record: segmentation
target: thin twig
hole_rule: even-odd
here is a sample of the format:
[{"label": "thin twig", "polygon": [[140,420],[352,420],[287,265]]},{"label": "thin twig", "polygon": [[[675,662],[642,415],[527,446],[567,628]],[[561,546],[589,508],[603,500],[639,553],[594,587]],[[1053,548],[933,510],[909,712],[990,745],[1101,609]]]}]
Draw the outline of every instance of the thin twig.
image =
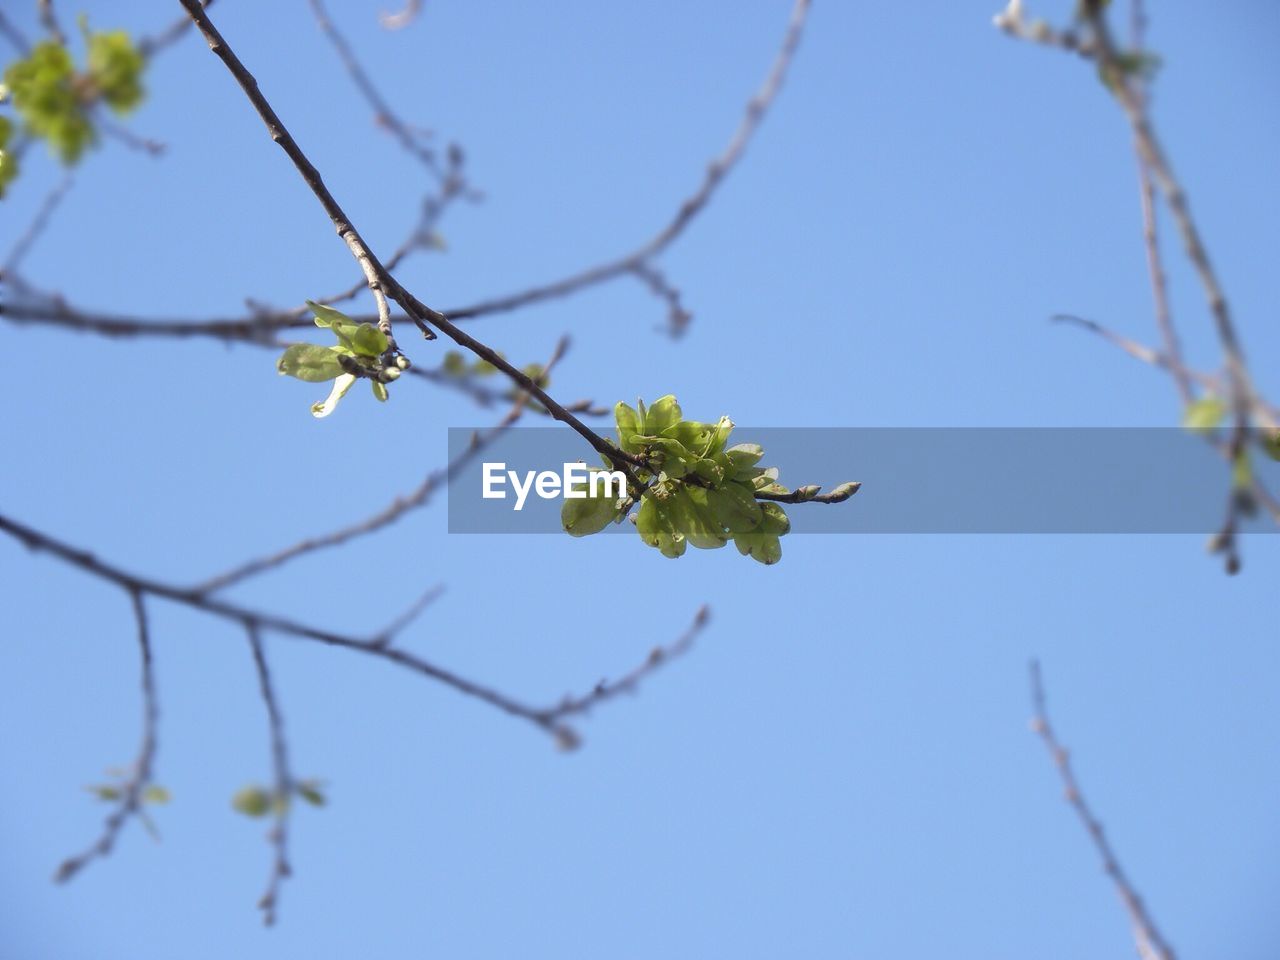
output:
[{"label": "thin twig", "polygon": [[[635,692],[641,681],[665,664],[687,653],[692,647],[697,636],[710,620],[710,608],[704,604],[696,613],[690,625],[678,639],[669,645],[654,647],[644,661],[614,681],[602,680],[587,694],[576,696],[566,696],[555,710],[558,718],[586,713],[592,708],[621,694]],[[561,726],[557,734],[558,743],[564,749],[574,749],[580,744],[576,732],[568,726]]]},{"label": "thin twig", "polygon": [[405,150],[413,156],[434,175],[441,176],[435,151],[423,146],[413,132],[389,106],[366,73],[345,37],[333,24],[321,0],[308,0],[318,26],[333,46],[352,80],[361,94],[373,109],[376,123],[391,133]]},{"label": "thin twig", "polygon": [[412,604],[399,614],[381,630],[374,634],[370,639],[371,644],[377,646],[385,646],[391,643],[400,632],[413,622],[445,592],[444,584],[437,584],[424,591]]},{"label": "thin twig", "polygon": [[[62,862],[53,878],[58,882],[66,882],[96,858],[109,856],[123,826],[133,816],[140,815],[146,789],[151,785],[153,764],[157,746],[158,704],[153,668],[152,651],[144,594],[149,592],[137,586],[121,583],[130,597],[136,622],[141,664],[141,685],[143,697],[143,730],[139,752],[128,777],[120,787],[120,794],[114,810],[106,819],[103,831],[98,840],[84,852]],[[8,531],[4,519],[0,516],[0,528]]]},{"label": "thin twig", "polygon": [[1084,796],[1076,779],[1067,750],[1058,741],[1047,714],[1045,694],[1038,661],[1031,661],[1030,676],[1034,712],[1032,730],[1039,735],[1051,757],[1063,784],[1066,799],[1076,813],[1101,859],[1106,873],[1110,877],[1130,919],[1139,955],[1146,960],[1176,960],[1173,950],[1163,938],[1138,893],[1125,874],[1103,829]]},{"label": "thin twig", "polygon": [[[810,5],[809,0],[796,0],[782,45],[762,86],[749,103],[744,117],[724,151],[712,162],[697,190],[683,201],[663,229],[624,256],[585,269],[555,281],[445,311],[446,315],[456,321],[515,310],[541,301],[568,296],[580,290],[629,273],[646,279],[645,271],[655,269],[650,262],[676,240],[696,215],[704,209],[721,183],[741,157],[779,92],[799,41]],[[275,313],[260,312],[250,317],[233,317],[196,320],[149,321],[97,311],[71,312],[44,304],[24,304],[7,312],[11,322],[38,323],[109,336],[197,337],[256,342],[285,329],[311,326],[305,306]],[[354,321],[378,323],[377,315],[352,315]],[[400,262],[397,256],[383,264],[388,271]],[[333,302],[355,294],[350,290],[331,298]],[[408,252],[404,244],[398,254]],[[662,295],[672,307],[670,296]]]},{"label": "thin twig", "polygon": [[14,273],[48,226],[57,208],[71,188],[74,182],[73,174],[66,173],[54,188],[49,191],[37,212],[17,241],[13,244],[0,272],[0,280],[4,280]]},{"label": "thin twig", "polygon": [[[192,27],[192,20],[185,14],[175,20],[166,28],[157,34],[145,37],[139,42],[139,52],[148,59],[175,43]],[[202,0],[202,5],[207,8],[213,4],[214,0]]]},{"label": "thin twig", "polygon": [[626,475],[631,486],[637,489],[641,486],[632,468],[644,464],[594,432],[575,415],[551,397],[527,375],[491,348],[458,328],[442,314],[424,304],[402,287],[389,273],[368,247],[325,185],[318,171],[288,132],[250,74],[213,25],[196,0],[180,0],[208,41],[211,51],[221,59],[265,123],[272,138],[286,153],[334,223],[336,228],[365,270],[373,275],[369,286],[395,299],[426,336],[435,337],[427,325],[428,320],[458,344],[498,368],[520,387],[533,395],[549,412],[553,418],[566,424]]},{"label": "thin twig", "polygon": [[860,490],[862,484],[855,481],[843,484],[826,493],[812,493],[810,488],[801,488],[785,494],[780,494],[761,491],[756,491],[754,497],[758,500],[789,504],[810,503],[836,504],[846,501]]},{"label": "thin twig", "polygon": [[268,837],[273,849],[272,866],[266,890],[257,904],[263,912],[264,924],[270,927],[275,922],[281,885],[292,873],[288,857],[288,826],[294,783],[290,770],[282,713],[278,703],[258,626],[246,621],[245,626],[253,657],[261,695],[268,715],[274,786],[272,809],[274,821]]},{"label": "thin twig", "polygon": [[[1159,247],[1154,198],[1154,190],[1147,164],[1135,138],[1135,157],[1138,170],[1144,242],[1157,323],[1164,352],[1171,362],[1168,368],[1173,378],[1184,408],[1194,401],[1195,394],[1183,360],[1180,341],[1174,326],[1168,300],[1166,277]],[[1144,45],[1146,18],[1141,0],[1131,0],[1131,44],[1135,53],[1141,55]],[[1148,83],[1135,83],[1135,94],[1140,97],[1144,111],[1149,109],[1151,96]]]},{"label": "thin twig", "polygon": [[809,0],[796,0],[781,46],[761,87],[748,102],[744,116],[724,150],[711,161],[697,189],[682,201],[670,221],[650,239],[625,255],[580,271],[555,281],[446,311],[453,320],[473,319],[485,315],[509,311],[542,301],[563,297],[583,289],[635,271],[663,252],[707,205],[717,189],[739,160],[777,96],[799,43],[811,4]]},{"label": "thin twig", "polygon": [[[376,532],[394,523],[410,512],[427,504],[437,490],[447,485],[483,450],[520,419],[528,405],[528,395],[521,391],[508,412],[498,424],[481,434],[475,434],[467,448],[442,468],[430,472],[418,486],[407,495],[397,496],[389,505],[360,521],[337,529],[325,534],[309,537],[271,554],[250,560],[193,587],[191,592],[202,595],[215,592],[267,571],[276,569],[297,558],[320,550],[339,546],[350,541]],[[545,368],[547,374],[564,355],[568,347],[568,338],[562,336]]]},{"label": "thin twig", "polygon": [[98,127],[108,136],[119,142],[129,149],[146,154],[152,157],[159,157],[165,154],[168,145],[160,141],[142,136],[100,114],[97,119]]},{"label": "thin twig", "polygon": [[66,37],[58,21],[52,0],[37,0],[37,6],[40,22],[52,40],[61,46],[66,46]]},{"label": "thin twig", "polygon": [[19,29],[0,10],[0,36],[2,36],[24,56],[30,51],[31,46],[29,41]]},{"label": "thin twig", "polygon": [[530,722],[563,744],[567,738],[576,738],[576,733],[567,727],[565,718],[582,711],[580,706],[533,707],[491,688],[467,679],[399,647],[378,643],[373,639],[344,634],[193,592],[187,588],[131,573],[39,530],[0,515],[0,530],[35,551],[42,551],[98,579],[111,583],[132,594],[154,596],[239,624],[370,655],[432,679],[464,695],[481,701],[507,714]]}]

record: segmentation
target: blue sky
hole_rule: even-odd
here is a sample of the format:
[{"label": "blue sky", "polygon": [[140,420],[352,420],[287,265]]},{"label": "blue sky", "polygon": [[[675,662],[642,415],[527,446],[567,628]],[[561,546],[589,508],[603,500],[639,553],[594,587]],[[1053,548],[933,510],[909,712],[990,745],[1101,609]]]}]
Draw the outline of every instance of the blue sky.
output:
[{"label": "blue sky", "polygon": [[[159,603],[152,607],[162,715],[158,777],[175,797],[157,816],[163,843],[130,826],[114,854],[62,888],[48,882],[55,864],[96,837],[103,812],[81,788],[134,755],[139,720],[136,651],[127,597],[77,572],[0,540],[6,642],[0,645],[1,953],[18,958],[556,956],[1130,957],[1128,923],[1028,724],[1027,659],[1042,658],[1055,722],[1124,862],[1180,956],[1263,960],[1280,948],[1273,908],[1280,848],[1274,538],[1250,537],[1242,575],[1229,580],[1195,536],[795,536],[771,569],[721,550],[667,561],[627,537],[448,536],[443,500],[380,535],[237,587],[235,598],[346,630],[363,631],[437,581],[449,590],[404,642],[437,661],[531,700],[548,701],[625,670],[709,603],[714,619],[691,655],[582,724],[585,749],[564,756],[534,730],[389,666],[283,638],[268,638],[297,771],[329,781],[330,807],[299,811],[280,927],[264,932],[254,906],[270,865],[262,826],[229,810],[233,790],[270,775],[266,726],[244,638],[225,624]],[[1124,120],[1086,64],[1006,39],[990,26],[996,3],[819,4],[777,106],[712,206],[660,261],[696,316],[683,341],[662,336],[663,307],[630,280],[474,325],[473,332],[520,362],[544,358],[564,331],[575,345],[555,374],[555,395],[604,401],[677,393],[688,415],[770,426],[1157,426],[1179,419],[1172,384],[1085,334],[1045,322],[1053,312],[1077,313],[1154,341],[1131,150]],[[728,137],[772,56],[788,16],[785,3],[477,5],[433,0],[410,30],[380,32],[376,2],[329,5],[400,113],[464,144],[483,203],[455,208],[441,227],[450,251],[412,260],[399,277],[425,301],[445,307],[537,283],[631,248],[662,225]],[[448,428],[490,422],[456,393],[402,382],[385,408],[356,393],[326,422],[306,414],[317,388],[275,377],[270,353],[209,343],[109,341],[0,325],[7,348],[1,509],[130,568],[186,582],[362,515],[409,489],[445,456]],[[24,272],[84,304],[161,318],[239,312],[246,296],[289,306],[354,282],[350,256],[221,65],[191,37],[156,60],[132,129],[170,144],[160,161],[109,144],[92,155]],[[1275,98],[1280,9],[1258,0],[1214,8],[1183,2],[1154,5],[1150,42],[1163,57],[1154,114],[1219,268],[1260,383],[1273,389],[1280,107]],[[375,128],[303,4],[221,3],[211,13],[371,244],[389,251],[414,221],[423,173]],[[1212,369],[1218,356],[1203,298],[1167,238],[1173,308],[1193,362]],[[35,151],[1,217],[5,249],[61,173]],[[149,32],[178,15],[178,4],[84,4],[94,25]],[[433,364],[441,350],[405,337],[416,362]],[[10,14],[35,35],[32,10]]]}]

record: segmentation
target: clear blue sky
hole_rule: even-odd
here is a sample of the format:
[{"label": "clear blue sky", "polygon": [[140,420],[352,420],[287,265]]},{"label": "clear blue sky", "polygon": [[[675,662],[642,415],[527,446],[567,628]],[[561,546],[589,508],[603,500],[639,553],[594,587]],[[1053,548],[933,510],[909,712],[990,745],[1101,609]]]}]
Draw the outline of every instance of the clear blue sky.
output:
[{"label": "clear blue sky", "polygon": [[[1028,726],[1027,659],[1043,658],[1055,721],[1126,865],[1181,956],[1265,960],[1280,953],[1280,797],[1275,538],[1251,538],[1242,575],[1229,580],[1193,536],[816,536],[791,539],[782,564],[766,569],[722,550],[668,562],[628,538],[447,536],[443,501],[379,536],[242,586],[235,597],[344,629],[364,630],[438,580],[449,590],[405,642],[457,670],[540,702],[624,670],[710,602],[714,620],[691,655],[584,723],[585,749],[565,756],[532,729],[387,665],[281,638],[269,642],[297,771],[329,781],[330,807],[299,811],[280,927],[264,932],[254,906],[269,869],[263,826],[228,809],[235,788],[270,776],[265,722],[243,636],[223,623],[157,603],[152,609],[162,712],[158,777],[175,797],[158,815],[161,845],[131,825],[115,853],[63,888],[48,881],[55,864],[96,837],[103,811],[81,788],[134,755],[139,719],[136,647],[123,594],[0,539],[0,794],[0,956],[68,960],[258,957],[877,957],[1072,960],[1133,955],[1126,919]],[[1088,65],[1007,39],[990,27],[997,1],[878,4],[822,0],[773,114],[714,204],[662,261],[696,316],[683,342],[661,336],[662,307],[632,281],[476,325],[476,333],[521,361],[541,359],[567,330],[575,346],[555,376],[558,395],[613,400],[676,392],[689,414],[774,426],[1167,425],[1179,418],[1171,383],[1085,334],[1045,322],[1065,310],[1154,339],[1128,130]],[[786,3],[476,4],[431,0],[413,28],[388,36],[375,25],[381,1],[330,3],[398,110],[464,145],[485,203],[457,208],[442,225],[450,251],[414,261],[401,278],[427,302],[446,306],[538,282],[631,247],[660,226],[727,138],[772,56],[788,15]],[[0,326],[6,355],[0,509],[137,570],[186,581],[364,514],[443,462],[447,428],[487,422],[454,393],[403,382],[385,408],[357,393],[327,422],[306,415],[316,389],[276,377],[270,353],[209,343],[117,342]],[[26,272],[84,304],[162,317],[237,312],[246,296],[289,305],[354,281],[349,254],[217,60],[191,37],[156,61],[134,130],[170,144],[158,162],[109,144],[91,156]],[[1222,274],[1261,384],[1276,391],[1275,252],[1280,241],[1278,7],[1262,0],[1206,6],[1154,3],[1151,42],[1164,58],[1154,113]],[[211,13],[375,248],[390,250],[415,218],[422,173],[372,124],[303,4],[218,2]],[[1173,305],[1194,361],[1212,367],[1218,354],[1194,278],[1170,254]],[[35,152],[0,218],[5,249],[60,172]],[[148,32],[180,13],[177,3],[87,3],[93,25]],[[34,4],[6,4],[32,35]],[[431,364],[435,349],[408,337],[414,358]]]}]

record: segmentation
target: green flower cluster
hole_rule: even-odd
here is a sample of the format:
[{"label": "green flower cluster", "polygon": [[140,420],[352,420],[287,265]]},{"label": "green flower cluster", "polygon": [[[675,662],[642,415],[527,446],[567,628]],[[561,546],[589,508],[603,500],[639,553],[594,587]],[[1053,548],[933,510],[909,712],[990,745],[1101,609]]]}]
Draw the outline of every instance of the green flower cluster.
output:
[{"label": "green flower cluster", "polygon": [[[781,559],[780,539],[791,527],[781,505],[757,497],[791,495],[791,491],[777,483],[778,469],[758,467],[764,451],[757,443],[725,447],[734,423],[724,416],[716,424],[685,420],[675,396],[667,395],[647,408],[641,400],[637,409],[620,402],[615,409],[619,447],[649,465],[636,473],[644,488],[621,498],[609,498],[603,484],[586,484],[586,498],[565,499],[562,509],[562,527],[573,536],[586,536],[600,531],[613,522],[620,522],[638,500],[640,506],[633,519],[641,539],[671,559],[683,555],[688,545],[703,549],[723,548],[731,539],[740,553],[768,565]],[[797,491],[798,499],[809,499],[819,491],[815,486]]]},{"label": "green flower cluster", "polygon": [[[91,112],[98,103],[105,103],[113,112],[123,115],[134,109],[145,98],[141,78],[146,60],[125,31],[91,32],[82,20],[87,52],[87,66],[78,72],[70,53],[62,44],[48,39],[34,46],[27,57],[12,64],[5,70],[4,80],[27,133],[36,138],[44,139],[65,164],[74,165],[97,139]],[[15,175],[3,171],[12,158],[6,156],[0,164],[0,187]]]},{"label": "green flower cluster", "polygon": [[371,323],[357,323],[333,308],[308,300],[307,305],[313,310],[315,325],[333,332],[339,343],[327,347],[308,343],[291,344],[277,360],[278,373],[307,382],[335,381],[328,398],[311,405],[312,416],[323,418],[330,414],[357,379],[369,379],[374,396],[380,401],[388,400],[387,384],[397,379],[410,364],[406,357],[397,354],[390,365],[383,362],[389,348],[389,341],[383,332]]}]

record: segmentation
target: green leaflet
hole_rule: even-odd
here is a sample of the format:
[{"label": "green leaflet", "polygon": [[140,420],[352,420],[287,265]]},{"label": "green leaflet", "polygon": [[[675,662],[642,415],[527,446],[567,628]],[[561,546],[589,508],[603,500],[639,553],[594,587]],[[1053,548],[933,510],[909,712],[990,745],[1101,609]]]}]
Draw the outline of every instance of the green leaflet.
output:
[{"label": "green leaflet", "polygon": [[1219,398],[1212,394],[1206,394],[1188,405],[1184,412],[1183,427],[1192,432],[1204,434],[1214,430],[1222,421],[1228,412],[1226,404]]},{"label": "green leaflet", "polygon": [[[603,484],[575,484],[573,490],[586,492],[588,496],[584,498],[575,498],[565,497],[561,512],[562,528],[572,536],[580,537],[598,533],[621,516],[620,506],[616,497],[604,495]],[[603,472],[592,470],[593,474]]]},{"label": "green leaflet", "polygon": [[280,374],[289,376],[308,382],[322,382],[334,379],[342,375],[344,371],[339,360],[339,354],[334,349],[313,344],[300,343],[289,346],[277,361],[277,369]]}]

